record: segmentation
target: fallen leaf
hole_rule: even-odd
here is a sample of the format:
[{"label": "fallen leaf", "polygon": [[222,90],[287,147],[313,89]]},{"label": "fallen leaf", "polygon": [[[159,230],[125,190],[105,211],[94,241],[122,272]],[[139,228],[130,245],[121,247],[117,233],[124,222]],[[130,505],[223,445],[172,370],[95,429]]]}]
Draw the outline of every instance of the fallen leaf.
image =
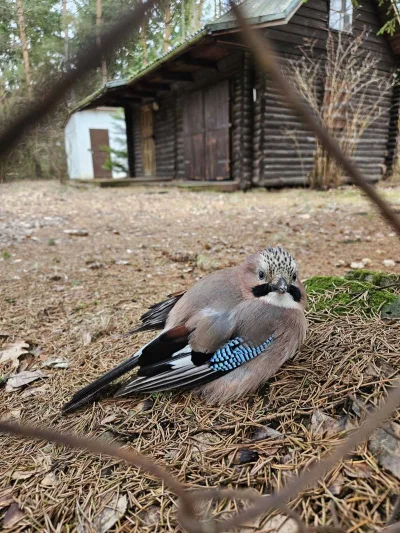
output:
[{"label": "fallen leaf", "polygon": [[54,358],[50,358],[43,362],[41,366],[43,367],[59,369],[67,369],[69,366],[69,360],[63,357],[52,357]]},{"label": "fallen leaf", "polygon": [[0,360],[0,364],[10,361],[12,362],[12,368],[18,369],[19,363],[19,357],[28,353],[27,350],[29,348],[29,344],[24,341],[20,341],[8,346],[6,349],[1,352]]},{"label": "fallen leaf", "polygon": [[338,474],[337,476],[331,483],[328,487],[328,489],[333,495],[338,496],[341,492],[346,481],[346,480],[342,474]]},{"label": "fallen leaf", "polygon": [[90,333],[88,332],[84,332],[83,335],[83,345],[86,346],[90,345],[91,341],[92,341],[92,337]]},{"label": "fallen leaf", "polygon": [[124,495],[121,496],[115,495],[110,502],[106,504],[102,512],[95,518],[94,523],[94,528],[97,533],[105,533],[119,521],[124,515],[126,511],[127,507],[127,497]]},{"label": "fallen leaf", "polygon": [[22,392],[21,397],[22,398],[26,398],[32,396],[37,396],[50,389],[49,385],[46,384],[39,387],[30,388]]},{"label": "fallen leaf", "polygon": [[17,470],[13,472],[11,476],[11,479],[16,480],[25,480],[30,478],[36,474],[37,473],[36,470],[23,471],[19,471]]},{"label": "fallen leaf", "polygon": [[18,389],[30,383],[39,379],[47,378],[48,376],[39,370],[34,371],[24,371],[17,374],[12,375],[7,381],[6,388],[6,392],[13,392]]},{"label": "fallen leaf", "polygon": [[21,509],[19,507],[17,503],[12,503],[6,512],[3,521],[3,528],[5,529],[9,529],[13,527],[21,520],[25,517],[25,515]]},{"label": "fallen leaf", "polygon": [[351,462],[345,464],[344,469],[345,473],[351,478],[362,478],[367,479],[372,476],[372,471],[370,467],[364,462],[355,462],[351,461]]},{"label": "fallen leaf", "polygon": [[64,233],[73,236],[88,236],[88,231],[83,229],[66,229],[68,230],[64,230]]},{"label": "fallen leaf", "polygon": [[113,414],[106,417],[101,421],[101,425],[102,425],[108,424],[116,420],[117,416],[116,414]]},{"label": "fallen leaf", "polygon": [[314,435],[317,435],[329,437],[336,434],[346,430],[352,429],[354,426],[347,417],[343,417],[339,419],[336,419],[325,414],[319,410],[314,410],[311,421],[311,429]]},{"label": "fallen leaf", "polygon": [[17,420],[20,418],[22,409],[14,409],[7,411],[1,418],[2,421],[6,421],[14,419],[18,419]]},{"label": "fallen leaf", "polygon": [[284,435],[278,431],[274,429],[267,426],[265,426],[257,428],[252,438],[253,441],[263,440],[264,439],[270,437],[268,438],[275,439],[283,439]]},{"label": "fallen leaf", "polygon": [[268,519],[258,531],[260,533],[266,532],[271,533],[298,533],[298,528],[297,523],[292,519],[280,514],[279,514],[269,519]]},{"label": "fallen leaf", "polygon": [[14,502],[13,489],[12,487],[9,487],[0,492],[0,509],[2,509],[9,506],[10,505]]},{"label": "fallen leaf", "polygon": [[54,473],[52,472],[50,472],[42,479],[41,484],[42,486],[52,488],[50,487],[55,487],[58,483],[58,481]]},{"label": "fallen leaf", "polygon": [[[400,480],[400,441],[379,427],[378,429],[373,432],[368,442],[369,449],[381,466],[382,466],[391,472]],[[400,425],[393,422],[388,426],[400,439]]]}]

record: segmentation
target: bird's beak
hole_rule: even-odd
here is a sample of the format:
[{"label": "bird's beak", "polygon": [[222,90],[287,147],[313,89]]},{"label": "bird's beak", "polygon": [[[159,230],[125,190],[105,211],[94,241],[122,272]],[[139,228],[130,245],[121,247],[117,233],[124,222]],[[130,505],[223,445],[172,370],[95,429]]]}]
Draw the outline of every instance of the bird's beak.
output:
[{"label": "bird's beak", "polygon": [[286,280],[282,277],[280,277],[277,283],[272,286],[274,290],[275,291],[276,291],[283,294],[283,293],[287,292],[287,288],[288,288]]}]

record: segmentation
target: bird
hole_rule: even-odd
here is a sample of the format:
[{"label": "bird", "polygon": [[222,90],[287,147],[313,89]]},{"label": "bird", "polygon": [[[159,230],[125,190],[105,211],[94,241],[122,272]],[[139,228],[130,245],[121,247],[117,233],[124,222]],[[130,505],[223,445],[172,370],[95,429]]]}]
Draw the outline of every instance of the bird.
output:
[{"label": "bird", "polygon": [[[276,373],[283,363],[294,355],[306,337],[307,321],[305,316],[306,292],[300,279],[296,260],[281,247],[268,247],[246,257],[240,265],[215,271],[195,283],[189,290],[171,294],[164,300],[155,304],[140,317],[140,322],[129,334],[152,330],[158,332],[154,338],[126,360],[74,394],[69,402],[64,405],[63,412],[67,413],[105,396],[121,397],[139,393],[152,393],[177,389],[193,389],[210,404],[222,404],[242,398],[255,391]],[[137,367],[138,371],[123,381],[114,382]]]}]

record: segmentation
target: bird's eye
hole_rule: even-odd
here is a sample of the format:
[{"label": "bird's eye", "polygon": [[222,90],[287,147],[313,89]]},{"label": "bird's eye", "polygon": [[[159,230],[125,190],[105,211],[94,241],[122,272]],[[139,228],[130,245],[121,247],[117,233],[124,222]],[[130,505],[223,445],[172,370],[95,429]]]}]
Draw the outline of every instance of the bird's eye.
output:
[{"label": "bird's eye", "polygon": [[258,272],[258,276],[259,280],[263,280],[265,277],[265,272],[261,270]]},{"label": "bird's eye", "polygon": [[296,282],[297,276],[297,275],[298,274],[294,273],[292,278],[294,282],[295,280]]}]

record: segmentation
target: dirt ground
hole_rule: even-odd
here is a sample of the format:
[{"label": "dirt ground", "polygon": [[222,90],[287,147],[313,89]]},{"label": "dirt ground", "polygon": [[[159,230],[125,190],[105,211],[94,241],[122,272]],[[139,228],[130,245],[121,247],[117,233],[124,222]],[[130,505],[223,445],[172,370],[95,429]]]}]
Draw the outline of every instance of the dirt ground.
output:
[{"label": "dirt ground", "polygon": [[[237,264],[244,256],[268,245],[282,245],[297,258],[302,279],[315,275],[344,274],[351,263],[368,259],[366,268],[400,273],[400,246],[397,238],[357,190],[351,187],[322,193],[298,188],[269,192],[257,190],[246,193],[189,192],[172,189],[77,189],[53,183],[24,182],[0,185],[0,351],[18,340],[28,343],[30,355],[21,358],[26,369],[40,369],[47,375],[23,389],[7,392],[4,386],[0,389],[0,418],[40,424],[127,443],[167,465],[180,479],[196,486],[219,485],[249,486],[264,492],[282,485],[286,478],[332,444],[325,436],[316,453],[315,440],[307,425],[315,407],[335,416],[352,386],[349,376],[354,377],[357,389],[376,401],[379,395],[362,386],[378,383],[379,392],[385,391],[387,373],[372,379],[365,370],[375,355],[383,355],[398,366],[399,329],[383,326],[378,318],[363,323],[362,335],[343,318],[322,325],[311,316],[312,329],[303,353],[271,382],[267,395],[260,393],[230,408],[210,408],[190,395],[159,395],[123,401],[106,401],[67,417],[61,417],[60,408],[73,392],[132,353],[149,335],[121,339],[149,305],[174,292],[185,288],[214,269]],[[0,486],[15,499],[21,512],[20,521],[10,523],[8,531],[125,531],[177,531],[174,497],[155,480],[125,465],[48,445],[0,437]],[[339,470],[331,474],[329,490],[324,483],[295,504],[311,526],[334,523],[323,505],[332,497],[337,503],[339,517],[348,532],[378,530],[390,514],[394,495],[400,491],[399,481],[392,475],[384,475],[365,447],[347,467],[347,477]],[[248,445],[255,453],[249,465],[235,459],[253,431],[268,422],[285,435],[285,441],[270,440]],[[104,507],[112,501],[124,509],[120,521],[109,530],[104,524]],[[381,190],[400,214],[400,187],[386,187]],[[363,475],[354,474],[354,460],[359,472],[368,465],[368,477],[374,477],[374,491],[363,478],[353,494],[351,487]],[[69,368],[58,369],[40,368],[43,362],[59,357],[66,359]],[[343,376],[321,392],[317,383],[329,382],[333,371]],[[345,497],[331,488],[340,481],[347,484]],[[349,360],[344,354],[355,344],[360,350]],[[325,346],[336,349],[327,365]],[[216,508],[221,513],[235,509],[234,504]],[[285,401],[285,392],[294,391],[290,402]],[[0,374],[10,370],[0,366]]]}]

